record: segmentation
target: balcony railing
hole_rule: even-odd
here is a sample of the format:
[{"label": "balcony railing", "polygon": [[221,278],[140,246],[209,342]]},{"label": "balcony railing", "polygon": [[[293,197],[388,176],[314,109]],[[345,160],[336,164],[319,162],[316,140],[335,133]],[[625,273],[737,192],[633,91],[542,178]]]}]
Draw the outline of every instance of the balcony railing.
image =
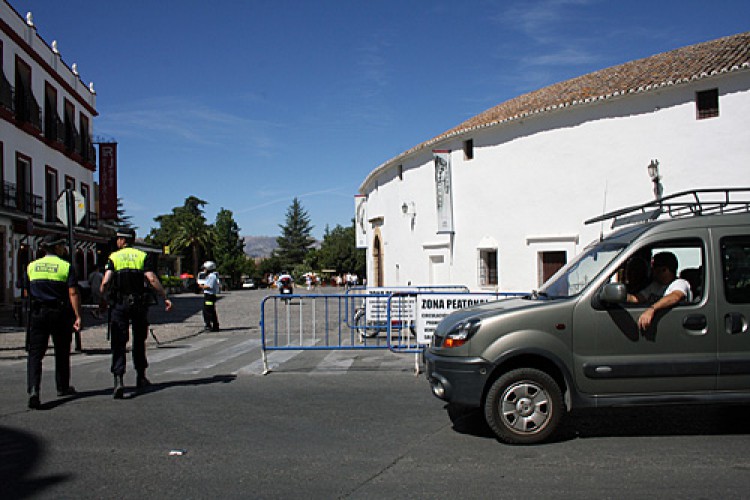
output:
[{"label": "balcony railing", "polygon": [[16,119],[20,122],[29,124],[35,129],[40,131],[42,130],[41,109],[39,105],[30,90],[27,90],[20,94],[16,91],[15,100],[14,98]]},{"label": "balcony railing", "polygon": [[[12,86],[3,73],[2,76],[2,80],[0,80],[0,106],[1,106],[10,111],[13,111],[14,107],[14,91]],[[0,72],[2,72],[1,67]]]},{"label": "balcony railing", "polygon": [[31,215],[35,218],[42,219],[44,214],[43,201],[43,197],[27,192],[19,193],[15,184],[8,182],[3,182],[2,198],[0,201],[3,207],[20,211],[20,212]]},{"label": "balcony railing", "polygon": [[54,141],[62,145],[64,141],[64,126],[57,113],[49,110],[45,116],[45,138],[51,141]]}]

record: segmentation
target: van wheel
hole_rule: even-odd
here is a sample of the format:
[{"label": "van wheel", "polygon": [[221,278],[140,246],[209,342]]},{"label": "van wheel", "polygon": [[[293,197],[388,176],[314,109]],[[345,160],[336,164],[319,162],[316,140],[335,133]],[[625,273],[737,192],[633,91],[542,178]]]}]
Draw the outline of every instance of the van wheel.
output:
[{"label": "van wheel", "polygon": [[507,444],[534,444],[545,440],[553,434],[561,421],[564,409],[563,397],[560,388],[553,378],[543,371],[530,368],[521,368],[506,373],[493,383],[487,395],[484,409],[487,422],[499,439]]}]

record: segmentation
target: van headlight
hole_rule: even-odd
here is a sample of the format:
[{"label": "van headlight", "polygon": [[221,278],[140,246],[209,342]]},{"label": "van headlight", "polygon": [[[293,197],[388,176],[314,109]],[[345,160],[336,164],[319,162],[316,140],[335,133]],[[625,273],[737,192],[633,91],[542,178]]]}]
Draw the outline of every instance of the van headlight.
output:
[{"label": "van headlight", "polygon": [[449,348],[458,347],[466,343],[478,330],[481,324],[481,319],[475,318],[460,321],[449,331],[447,333],[443,342],[442,347]]}]

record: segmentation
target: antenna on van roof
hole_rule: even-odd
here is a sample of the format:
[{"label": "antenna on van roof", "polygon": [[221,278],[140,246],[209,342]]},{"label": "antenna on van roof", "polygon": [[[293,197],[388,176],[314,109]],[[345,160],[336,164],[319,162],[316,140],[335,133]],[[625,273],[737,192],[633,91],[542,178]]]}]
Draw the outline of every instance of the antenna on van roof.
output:
[{"label": "antenna on van roof", "polygon": [[[605,184],[604,197],[602,213],[603,215],[606,214],[607,193],[608,189],[608,180],[605,179]],[[604,219],[602,219],[600,226],[600,240],[601,242],[604,238]]]}]

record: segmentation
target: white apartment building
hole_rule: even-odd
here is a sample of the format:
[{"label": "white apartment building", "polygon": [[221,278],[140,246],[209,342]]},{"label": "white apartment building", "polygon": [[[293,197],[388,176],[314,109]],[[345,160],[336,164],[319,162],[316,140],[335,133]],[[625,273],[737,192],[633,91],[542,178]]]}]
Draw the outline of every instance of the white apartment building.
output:
[{"label": "white apartment building", "polygon": [[607,225],[584,225],[584,221],[604,212],[654,199],[654,186],[646,168],[654,160],[658,161],[665,194],[691,189],[721,187],[750,187],[750,32],[674,50],[574,78],[506,101],[436,137],[414,147],[372,170],[360,185],[356,218],[358,246],[367,247],[368,285],[393,286],[439,284],[464,284],[473,290],[528,291],[535,288],[590,242],[611,229]]},{"label": "white apartment building", "polygon": [[94,175],[96,168],[95,150],[92,140],[94,118],[96,114],[96,95],[91,84],[87,85],[82,82],[75,64],[70,66],[64,61],[55,41],[49,44],[39,36],[31,14],[20,15],[4,0],[0,4],[0,163],[0,287],[0,304],[9,305],[19,298],[26,265],[37,256],[39,240],[49,233],[68,235],[67,227],[57,220],[57,197],[69,187],[84,195],[86,216],[75,229],[75,257],[80,276],[83,280],[96,261],[97,246],[105,245],[108,241],[100,231],[96,209]]}]

